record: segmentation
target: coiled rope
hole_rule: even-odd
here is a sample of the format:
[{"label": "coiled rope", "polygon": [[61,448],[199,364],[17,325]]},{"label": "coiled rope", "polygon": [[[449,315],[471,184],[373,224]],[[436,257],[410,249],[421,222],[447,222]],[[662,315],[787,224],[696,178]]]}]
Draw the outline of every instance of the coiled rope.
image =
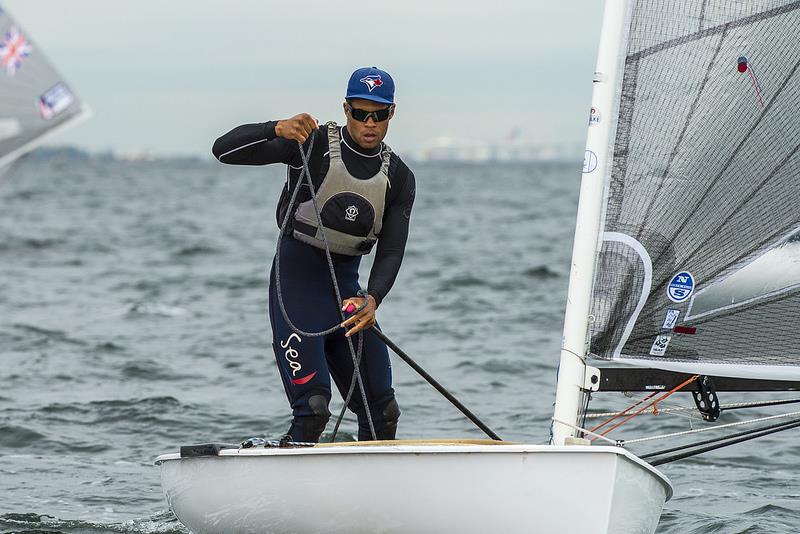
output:
[{"label": "coiled rope", "polygon": [[[325,253],[339,311],[342,322],[346,319],[342,306],[343,300],[341,296],[329,246],[322,221],[321,214],[316,198],[316,194],[308,163],[314,144],[317,130],[312,130],[310,137],[308,151],[304,152],[302,143],[298,142],[303,168],[291,195],[285,215],[281,224],[278,238],[275,262],[275,275],[276,291],[280,310],[284,319],[291,329],[299,335],[309,337],[320,337],[328,335],[341,329],[341,325],[337,324],[327,329],[317,332],[306,332],[297,327],[291,320],[286,310],[283,299],[280,269],[281,245],[299,191],[305,177],[309,188],[312,202],[325,248]],[[358,350],[354,347],[352,338],[346,338],[354,366],[354,370],[347,396],[333,431],[332,440],[333,442],[357,383],[359,387],[362,401],[373,441],[377,439],[375,428],[367,400],[366,392],[360,370],[360,364],[363,353],[363,332],[358,332]]]}]

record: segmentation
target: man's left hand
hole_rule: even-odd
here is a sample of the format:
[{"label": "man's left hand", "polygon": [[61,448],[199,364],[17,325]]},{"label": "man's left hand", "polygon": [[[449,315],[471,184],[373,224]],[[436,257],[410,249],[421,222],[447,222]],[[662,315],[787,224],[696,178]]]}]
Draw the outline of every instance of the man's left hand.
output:
[{"label": "man's left hand", "polygon": [[[372,295],[368,295],[366,305],[363,309],[354,313],[340,325],[344,328],[350,327],[344,336],[348,337],[364,329],[370,328],[376,324],[376,314],[377,304],[375,299]],[[357,308],[364,304],[364,297],[351,297],[343,301],[342,310],[346,310],[349,304]]]}]

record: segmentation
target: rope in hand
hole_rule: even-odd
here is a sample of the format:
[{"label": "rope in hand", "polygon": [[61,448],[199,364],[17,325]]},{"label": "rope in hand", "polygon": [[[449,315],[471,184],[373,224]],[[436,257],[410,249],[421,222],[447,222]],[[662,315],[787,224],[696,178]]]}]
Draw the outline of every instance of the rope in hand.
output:
[{"label": "rope in hand", "polygon": [[[281,243],[287,228],[298,193],[305,177],[309,188],[312,202],[321,234],[325,247],[325,253],[342,323],[346,318],[345,313],[342,309],[343,300],[339,288],[334,266],[319,207],[316,200],[316,194],[308,164],[308,160],[313,148],[317,130],[313,130],[311,134],[307,153],[303,149],[303,144],[298,142],[303,168],[291,195],[279,232],[275,262],[275,275],[276,291],[280,310],[284,319],[291,329],[299,335],[310,337],[319,337],[328,335],[337,331],[342,327],[338,324],[319,332],[306,332],[297,327],[290,319],[284,305],[280,272]],[[363,332],[358,332],[358,347],[356,351],[351,337],[346,338],[354,366],[354,372],[346,398],[333,432],[332,441],[334,441],[340,424],[352,397],[356,384],[358,384],[370,431],[373,440],[377,439],[376,433],[366,396],[366,392],[360,370],[360,364],[363,353]]]}]

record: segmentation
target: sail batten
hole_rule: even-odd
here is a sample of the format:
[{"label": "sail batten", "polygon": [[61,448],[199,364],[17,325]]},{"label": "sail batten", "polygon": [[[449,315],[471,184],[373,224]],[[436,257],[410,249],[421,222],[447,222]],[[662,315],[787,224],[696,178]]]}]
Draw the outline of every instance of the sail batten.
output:
[{"label": "sail batten", "polygon": [[788,242],[800,229],[800,116],[795,107],[800,98],[800,1],[759,0],[747,2],[729,0],[679,1],[633,0],[611,174],[606,189],[604,231],[606,236],[598,256],[591,310],[590,354],[602,359],[618,359],[649,366],[691,372],[692,368],[729,365],[741,377],[766,367],[779,374],[800,367],[800,282],[774,287],[768,275],[778,261],[800,262],[800,247],[785,247],[782,254],[767,254]]}]

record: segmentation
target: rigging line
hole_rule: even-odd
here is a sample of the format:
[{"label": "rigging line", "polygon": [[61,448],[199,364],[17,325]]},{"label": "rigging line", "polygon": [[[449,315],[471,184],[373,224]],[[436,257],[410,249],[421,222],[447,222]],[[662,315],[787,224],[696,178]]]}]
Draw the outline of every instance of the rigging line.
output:
[{"label": "rigging line", "polygon": [[[337,306],[341,320],[345,322],[346,316],[342,306],[343,300],[341,295],[328,241],[320,209],[316,199],[316,192],[311,175],[308,159],[311,153],[310,147],[308,153],[303,152],[302,145],[298,140],[299,149],[314,209],[320,232],[325,248],[325,253],[336,298]],[[361,360],[363,355],[361,351],[357,354],[353,345],[352,337],[347,336],[346,340],[354,366],[348,397],[352,395],[356,383],[358,384],[372,439],[377,441],[377,436],[367,398],[360,367]],[[363,348],[363,332],[359,332],[359,346]],[[337,423],[336,427],[345,414],[343,410]],[[345,408],[349,403],[351,398],[345,398]],[[313,130],[311,135],[315,136],[317,130]],[[336,440],[334,434],[331,441]]]},{"label": "rigging line", "polygon": [[616,446],[620,446],[620,442],[615,441],[604,436],[593,432],[584,428],[563,421],[557,418],[551,417],[552,421],[566,426],[583,433],[589,435],[593,436],[594,439],[599,439],[609,443]]},{"label": "rigging line", "polygon": [[800,422],[800,419],[795,419],[790,421],[786,421],[770,425],[723,436],[716,437],[701,441],[652,452],[638,456],[642,459],[658,456],[669,453],[701,446],[726,440],[748,435],[766,430],[787,426],[795,423]]},{"label": "rigging line", "polygon": [[[742,409],[762,407],[768,407],[789,404],[800,403],[800,399],[782,399],[771,401],[758,401],[743,403],[732,403],[720,405],[720,409],[724,412],[738,409]],[[660,409],[659,413],[673,413],[683,411],[700,411],[695,407],[691,407],[675,406],[677,407]],[[587,414],[587,419],[592,419],[612,416],[619,412],[595,412]]]},{"label": "rigging line", "polygon": [[781,431],[786,430],[800,426],[800,420],[775,429],[766,430],[735,439],[716,445],[712,445],[707,447],[673,456],[653,461],[651,465],[656,466],[693,456],[721,448],[764,436]]},{"label": "rigging line", "polygon": [[763,111],[765,105],[760,86],[755,73],[751,65],[750,67],[749,65],[748,72],[753,87],[759,100],[760,106]]},{"label": "rigging line", "polygon": [[587,390],[583,390],[583,401],[581,404],[581,415],[580,413],[581,421],[581,426],[584,427],[586,426],[586,415],[588,412],[589,405],[591,400],[591,391]]},{"label": "rigging line", "polygon": [[591,429],[594,433],[600,429],[611,422],[624,415],[644,402],[645,402],[657,394],[657,392],[654,392],[649,395],[626,408],[627,409],[615,413],[611,413],[612,417],[606,421],[598,425]]},{"label": "rigging line", "polygon": [[694,375],[689,378],[659,398],[647,404],[634,413],[626,417],[621,421],[602,433],[602,435],[606,435],[631,419],[644,411],[651,406],[657,411],[657,403],[665,399],[689,384],[697,380],[700,375]]},{"label": "rigging line", "polygon": [[[356,371],[354,368],[354,374],[351,380],[347,394],[343,400],[343,405],[337,418],[331,437],[331,442],[335,442],[335,439],[349,404],[350,404],[356,383]],[[363,355],[363,342],[364,338],[363,333],[359,332],[358,341],[357,357],[356,361],[359,366]],[[367,414],[371,416],[369,408],[365,403]],[[377,437],[373,430],[373,438]],[[359,375],[360,373],[360,366],[359,368]]]},{"label": "rigging line", "polygon": [[772,420],[800,415],[800,411],[764,417],[760,418],[704,428],[646,437],[622,441],[626,445],[630,444],[682,436],[698,433],[712,431],[732,427]]},{"label": "rigging line", "polygon": [[[663,414],[684,418],[689,420],[690,426],[692,422],[701,420],[699,413],[695,414],[687,413],[681,413],[693,409],[677,402],[673,402],[666,400],[658,401],[658,408],[657,413],[653,414],[659,416]],[[613,416],[619,412],[607,412],[601,417],[608,417]],[[648,415],[648,412],[645,411],[638,415]],[[599,417],[587,417],[593,419]],[[662,408],[662,406],[667,406],[667,408]],[[656,395],[658,392],[654,392]]]}]

